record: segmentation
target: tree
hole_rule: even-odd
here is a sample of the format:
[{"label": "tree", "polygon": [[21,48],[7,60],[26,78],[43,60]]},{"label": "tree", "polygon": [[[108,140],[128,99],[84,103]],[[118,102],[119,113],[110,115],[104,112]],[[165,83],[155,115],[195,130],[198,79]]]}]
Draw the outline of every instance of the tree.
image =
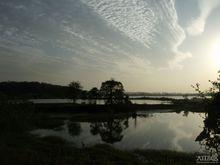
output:
[{"label": "tree", "polygon": [[210,91],[212,95],[213,101],[212,103],[219,106],[218,107],[220,106],[220,71],[218,71],[218,75],[219,73],[217,80],[215,81],[210,81],[210,80],[208,81],[212,84],[212,88],[210,88]]},{"label": "tree", "polygon": [[80,94],[82,90],[82,87],[79,81],[73,81],[68,85],[69,87],[69,95],[70,99],[72,99],[73,101],[74,103]]},{"label": "tree", "polygon": [[97,99],[99,96],[99,89],[95,87],[93,87],[89,92],[89,98],[92,99]]},{"label": "tree", "polygon": [[124,88],[122,83],[114,80],[115,79],[111,79],[111,80],[106,81],[102,83],[100,90],[101,94],[106,101],[105,103],[110,105],[117,104],[125,104],[130,103],[129,98],[125,93]]},{"label": "tree", "polygon": [[[220,131],[220,115],[219,111],[220,105],[220,71],[218,71],[218,75],[219,73],[217,80],[213,81],[209,80],[209,81],[212,85],[212,86],[208,91],[204,92],[200,90],[200,86],[197,82],[196,86],[193,86],[198,93],[199,91],[200,96],[206,100],[208,100],[208,103],[206,107],[206,111],[204,121],[204,127],[202,131],[197,137],[195,141],[199,141],[202,146],[204,146],[205,151],[211,153],[211,155],[216,154],[218,154],[220,149],[220,135],[219,137]],[[205,94],[211,94],[211,99],[207,99],[205,96],[207,95]]]},{"label": "tree", "polygon": [[[212,86],[209,90],[205,91],[202,91],[200,88],[200,84],[198,83],[194,86],[193,84],[192,86],[195,90],[196,91],[198,92],[200,97],[204,99],[204,100],[208,102],[206,103],[211,103],[212,106],[216,107],[218,110],[220,106],[220,71],[218,71],[218,75],[219,73],[217,80],[213,81],[209,80],[209,81],[212,85]],[[212,97],[211,100],[206,97],[206,95],[210,95],[210,93]],[[210,105],[210,104],[207,104],[209,105]]]}]

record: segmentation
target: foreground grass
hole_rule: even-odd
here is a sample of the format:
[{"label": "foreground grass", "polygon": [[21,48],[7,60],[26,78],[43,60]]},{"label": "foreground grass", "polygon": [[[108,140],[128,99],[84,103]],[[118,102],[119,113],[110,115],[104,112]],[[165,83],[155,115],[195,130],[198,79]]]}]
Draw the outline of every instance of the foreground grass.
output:
[{"label": "foreground grass", "polygon": [[64,141],[61,139],[54,137],[37,138],[32,136],[16,135],[10,134],[5,142],[2,138],[1,141],[5,143],[0,145],[0,161],[2,165],[6,164],[27,165],[62,165],[83,164],[106,165],[110,164],[114,165],[119,164],[179,164],[194,164],[195,158],[193,154],[182,153],[178,152],[166,151],[146,150],[124,151],[119,150],[107,145],[102,144],[89,147],[81,148],[77,148]]},{"label": "foreground grass", "polygon": [[173,151],[163,150],[153,150],[147,149],[149,150],[137,150],[133,152],[138,155],[141,160],[145,162],[143,163],[154,165],[160,165],[164,164],[175,165],[182,165],[195,164],[196,156],[196,154],[190,153],[186,153]]},{"label": "foreground grass", "polygon": [[65,164],[63,165],[76,164],[92,164],[96,165],[100,164],[143,164],[137,159],[136,159],[134,154],[128,152],[117,150],[109,146],[105,145],[98,145],[91,147],[81,148],[77,148],[64,141],[61,139],[54,137],[37,138],[32,136],[16,135],[12,135],[1,141],[5,144],[1,144],[0,151],[0,156],[1,154],[0,160],[1,164],[5,164],[32,165],[45,165],[54,164],[60,165]]}]

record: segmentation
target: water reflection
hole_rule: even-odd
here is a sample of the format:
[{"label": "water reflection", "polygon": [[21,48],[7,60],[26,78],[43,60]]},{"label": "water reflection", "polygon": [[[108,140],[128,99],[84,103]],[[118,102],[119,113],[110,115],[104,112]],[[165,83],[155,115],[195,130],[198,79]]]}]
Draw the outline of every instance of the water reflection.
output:
[{"label": "water reflection", "polygon": [[[32,131],[32,133],[42,136],[57,136],[63,138],[68,141],[80,147],[84,144],[85,146],[92,145],[102,143],[108,143],[114,145],[114,147],[122,149],[134,149],[138,148],[143,149],[163,149],[183,151],[192,152],[200,150],[200,144],[196,141],[202,141],[207,138],[203,136],[199,135],[203,130],[203,122],[205,115],[203,114],[187,112],[183,113],[178,113],[167,111],[166,113],[163,109],[163,113],[157,112],[145,112],[147,111],[139,112],[133,116],[127,116],[115,114],[106,114],[108,115],[101,114],[73,116],[69,116],[64,120],[66,121],[61,130],[56,130],[40,129]],[[198,135],[201,137],[196,139]]]},{"label": "water reflection", "polygon": [[121,141],[123,137],[122,132],[125,129],[129,127],[128,118],[126,119],[118,119],[110,118],[108,121],[104,122],[95,122],[90,124],[90,131],[92,135],[97,135],[99,134],[103,142],[109,143],[112,144],[116,142],[117,142]]},{"label": "water reflection", "polygon": [[211,111],[211,110],[205,115],[204,122],[204,127],[201,133],[197,136],[196,141],[197,141],[202,145],[205,150],[205,151],[213,153],[219,153],[220,145],[220,113],[215,111]]}]

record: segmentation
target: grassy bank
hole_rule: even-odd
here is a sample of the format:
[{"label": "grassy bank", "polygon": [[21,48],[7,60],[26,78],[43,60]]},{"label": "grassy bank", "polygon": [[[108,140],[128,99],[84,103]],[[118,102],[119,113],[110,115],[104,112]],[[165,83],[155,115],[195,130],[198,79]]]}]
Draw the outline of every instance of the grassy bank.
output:
[{"label": "grassy bank", "polygon": [[110,105],[112,106],[104,105],[85,104],[79,104],[65,103],[47,104],[43,103],[45,104],[35,104],[36,110],[43,112],[60,112],[64,113],[73,112],[71,113],[77,112],[92,113],[97,112],[99,113],[112,111],[117,112],[134,112],[138,110],[145,110],[164,109],[171,109],[177,107],[174,105],[161,104],[159,105],[141,104],[137,104],[119,105]]},{"label": "grassy bank", "polygon": [[8,137],[7,141],[0,148],[0,161],[2,165],[6,164],[27,165],[52,165],[87,164],[101,165],[106,164],[145,164],[181,164],[194,164],[195,160],[195,155],[193,154],[177,152],[169,151],[145,150],[123,151],[119,150],[107,145],[96,145],[91,147],[77,148],[69,144],[61,139],[54,137],[37,138],[29,135],[20,135],[12,135],[15,137]]},{"label": "grassy bank", "polygon": [[116,149],[108,145],[102,145],[104,144],[96,145],[91,147],[77,148],[61,139],[54,137],[50,137],[40,138],[26,134],[18,134],[10,133],[12,134],[7,134],[2,137],[1,136],[0,154],[0,163],[3,165],[8,165],[12,164],[21,165],[55,165],[90,164],[98,165],[121,164],[161,164],[193,164],[195,160],[195,155],[193,154],[169,151],[144,150],[124,151]]}]

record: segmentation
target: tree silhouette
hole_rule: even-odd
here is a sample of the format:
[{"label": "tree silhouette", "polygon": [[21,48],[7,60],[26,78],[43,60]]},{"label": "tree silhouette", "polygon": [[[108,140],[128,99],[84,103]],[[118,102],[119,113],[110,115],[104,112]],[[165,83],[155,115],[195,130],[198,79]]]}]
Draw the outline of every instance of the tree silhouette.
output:
[{"label": "tree silhouette", "polygon": [[206,148],[204,149],[212,153],[219,153],[220,145],[220,114],[219,112],[212,109],[210,109],[206,115],[204,122],[204,126],[203,130],[197,137],[195,141],[201,142],[199,143]]},{"label": "tree silhouette", "polygon": [[[205,91],[202,91],[200,88],[200,84],[198,83],[194,86],[193,84],[192,86],[195,90],[195,91],[199,93],[199,96],[205,100],[206,102],[204,103],[208,103],[208,106],[210,106],[210,105],[216,108],[216,109],[220,109],[220,71],[218,71],[218,77],[216,81],[213,81],[209,80],[209,81],[212,85],[212,86],[209,90]],[[211,99],[209,99],[205,96],[208,94],[212,96]]]},{"label": "tree silhouette", "polygon": [[105,103],[110,105],[117,104],[125,104],[130,103],[129,98],[124,92],[124,88],[122,83],[114,80],[115,79],[111,79],[111,80],[106,81],[102,83],[100,90],[101,94],[106,101]]},{"label": "tree silhouette", "polygon": [[3,95],[11,99],[25,99],[44,98],[66,98],[67,96],[68,91],[68,87],[66,86],[57,85],[45,83],[35,82],[29,82],[23,81],[25,82],[19,82],[9,81],[7,82],[0,82],[0,95]]},{"label": "tree silhouette", "polygon": [[212,86],[212,88],[210,88],[210,91],[212,95],[212,103],[219,108],[220,106],[220,71],[218,71],[218,75],[219,74],[217,79],[216,81],[212,81],[209,80],[210,83],[211,81]]},{"label": "tree silhouette", "polygon": [[89,91],[89,95],[88,93],[90,99],[95,99],[99,98],[99,89],[95,87],[94,87]]},{"label": "tree silhouette", "polygon": [[80,82],[76,81],[72,81],[69,85],[69,95],[70,99],[72,99],[74,103],[76,100],[79,96],[82,90],[82,86],[81,86]]}]

